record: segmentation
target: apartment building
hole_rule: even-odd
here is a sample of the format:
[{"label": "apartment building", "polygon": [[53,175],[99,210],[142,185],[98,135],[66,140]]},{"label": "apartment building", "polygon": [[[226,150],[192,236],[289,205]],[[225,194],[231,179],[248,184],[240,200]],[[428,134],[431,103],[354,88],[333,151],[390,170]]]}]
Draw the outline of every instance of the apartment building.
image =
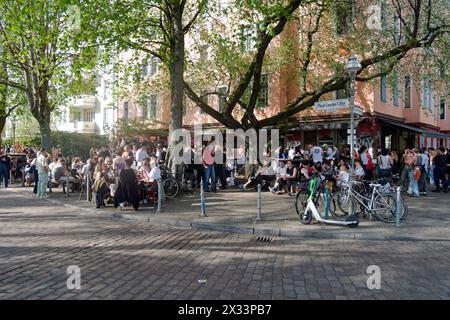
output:
[{"label": "apartment building", "polygon": [[67,103],[60,107],[60,114],[53,116],[52,123],[53,130],[60,131],[94,135],[95,134],[101,135],[108,134],[116,122],[117,118],[116,108],[112,92],[112,87],[114,83],[114,78],[110,68],[106,68],[97,72],[95,93],[89,93],[71,97]]},{"label": "apartment building", "polygon": [[[445,88],[432,87],[430,80],[425,76],[422,83],[416,83],[412,74],[390,75],[392,82],[384,77],[365,83],[357,82],[355,102],[358,110],[356,132],[358,145],[365,145],[372,150],[381,147],[397,150],[415,147],[429,147],[450,146],[450,122],[448,102],[448,93]],[[286,144],[330,144],[342,147],[348,144],[347,139],[350,126],[350,108],[346,107],[333,111],[322,112],[312,107],[289,119],[289,123],[296,123],[295,127],[282,133]],[[255,116],[260,119],[274,115],[285,109],[286,105],[296,97],[301,90],[298,62],[282,66],[278,70],[264,73],[262,77],[261,90]],[[130,89],[127,97],[121,99],[117,109],[119,119],[149,119],[151,127],[168,128],[170,97],[166,89],[156,92],[149,89],[144,98],[136,94]],[[200,124],[204,127],[223,127],[220,123],[200,110],[198,106],[186,99],[184,107],[183,123],[186,128],[191,128],[196,124]],[[217,110],[222,110],[225,104],[222,95],[229,91],[226,85],[216,85],[217,95],[208,94],[209,88],[205,88],[203,98]],[[270,47],[276,47],[287,41],[302,41],[295,23],[289,23],[282,34],[273,41]],[[333,27],[334,37],[345,36],[346,30],[350,28],[344,13],[340,12]],[[164,76],[151,60],[142,64],[142,77],[156,78]],[[340,101],[348,98],[348,90],[341,90],[324,96],[321,101]],[[244,42],[245,50],[251,51],[255,44],[250,36]],[[193,39],[187,39],[187,49],[193,44]],[[349,8],[344,8],[349,15],[353,11]],[[207,50],[201,59],[207,59]],[[220,1],[221,6],[226,5],[226,1]]]}]

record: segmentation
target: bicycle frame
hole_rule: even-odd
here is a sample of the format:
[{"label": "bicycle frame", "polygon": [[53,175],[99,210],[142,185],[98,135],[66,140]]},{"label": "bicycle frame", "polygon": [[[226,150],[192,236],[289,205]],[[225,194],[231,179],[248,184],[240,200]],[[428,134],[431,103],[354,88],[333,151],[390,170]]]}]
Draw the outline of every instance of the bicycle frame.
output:
[{"label": "bicycle frame", "polygon": [[[385,210],[382,208],[378,210],[374,208],[373,207],[375,198],[378,196],[382,196],[387,193],[381,192],[378,190],[383,186],[379,185],[373,185],[372,190],[371,197],[369,198],[365,196],[361,193],[353,189],[351,185],[348,185],[347,190],[348,196],[351,197],[364,207],[366,211],[372,212],[374,211]],[[368,202],[367,206],[365,202],[366,201]]]}]

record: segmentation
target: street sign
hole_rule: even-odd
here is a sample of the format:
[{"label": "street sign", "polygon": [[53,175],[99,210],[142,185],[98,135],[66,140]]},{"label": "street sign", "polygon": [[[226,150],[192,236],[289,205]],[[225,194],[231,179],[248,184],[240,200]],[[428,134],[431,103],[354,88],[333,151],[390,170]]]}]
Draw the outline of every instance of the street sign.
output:
[{"label": "street sign", "polygon": [[[347,129],[347,134],[350,135],[351,133],[351,129]],[[356,134],[356,129],[355,130],[354,128],[353,133]]]},{"label": "street sign", "polygon": [[349,103],[348,99],[339,99],[337,100],[332,100],[317,102],[314,105],[314,109],[318,111],[329,112],[335,112],[338,110],[342,109],[349,108]]},{"label": "street sign", "polygon": [[363,109],[360,107],[355,106],[354,111],[355,115],[362,116],[363,114]]}]

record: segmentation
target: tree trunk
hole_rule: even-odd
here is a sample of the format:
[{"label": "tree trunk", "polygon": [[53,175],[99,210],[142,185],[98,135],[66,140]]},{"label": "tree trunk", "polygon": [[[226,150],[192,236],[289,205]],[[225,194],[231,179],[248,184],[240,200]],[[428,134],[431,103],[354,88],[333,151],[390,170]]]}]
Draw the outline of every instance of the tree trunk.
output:
[{"label": "tree trunk", "polygon": [[171,117],[169,127],[169,136],[174,130],[182,128],[183,105],[184,89],[184,74],[185,52],[185,40],[182,23],[182,12],[180,7],[179,12],[175,12],[173,42],[171,50],[172,52],[172,60],[169,67],[170,71],[171,95]]},{"label": "tree trunk", "polygon": [[0,146],[2,146],[2,137],[1,135],[5,126],[6,122],[6,116],[0,116]]},{"label": "tree trunk", "polygon": [[51,146],[51,134],[50,123],[50,119],[39,119],[38,121],[40,129],[41,141],[41,148],[46,148],[44,149],[50,150]]}]

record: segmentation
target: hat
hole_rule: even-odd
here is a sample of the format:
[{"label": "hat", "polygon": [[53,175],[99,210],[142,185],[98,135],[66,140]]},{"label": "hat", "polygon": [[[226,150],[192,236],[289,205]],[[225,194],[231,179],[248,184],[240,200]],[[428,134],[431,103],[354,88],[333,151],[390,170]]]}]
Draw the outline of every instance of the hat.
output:
[{"label": "hat", "polygon": [[327,144],[323,144],[322,147],[323,148],[327,148],[329,146]]}]

